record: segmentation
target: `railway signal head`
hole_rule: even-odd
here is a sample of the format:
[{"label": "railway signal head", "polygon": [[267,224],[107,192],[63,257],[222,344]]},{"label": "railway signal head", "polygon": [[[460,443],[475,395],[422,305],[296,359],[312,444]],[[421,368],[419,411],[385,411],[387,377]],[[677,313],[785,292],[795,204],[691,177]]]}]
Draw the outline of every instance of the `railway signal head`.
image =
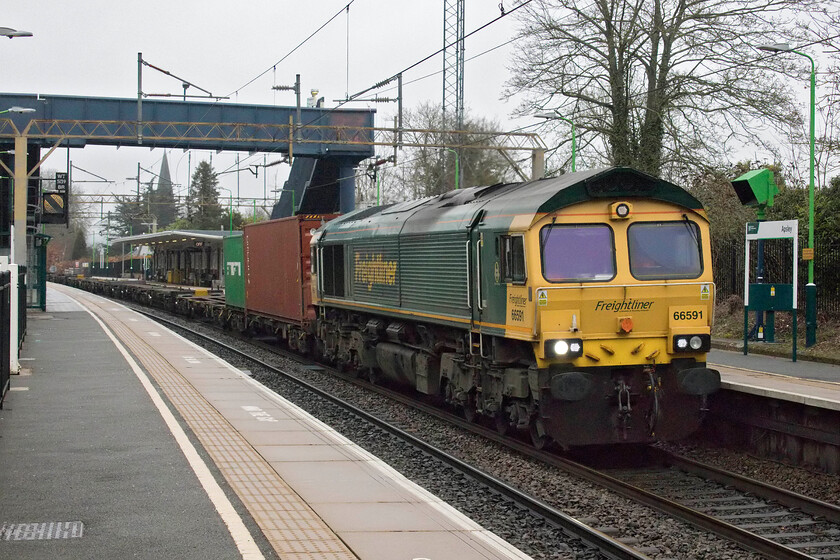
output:
[{"label": "railway signal head", "polygon": [[768,207],[773,206],[773,197],[780,192],[774,180],[773,172],[768,169],[760,169],[747,172],[731,182],[732,185],[742,205],[749,206],[759,206]]}]

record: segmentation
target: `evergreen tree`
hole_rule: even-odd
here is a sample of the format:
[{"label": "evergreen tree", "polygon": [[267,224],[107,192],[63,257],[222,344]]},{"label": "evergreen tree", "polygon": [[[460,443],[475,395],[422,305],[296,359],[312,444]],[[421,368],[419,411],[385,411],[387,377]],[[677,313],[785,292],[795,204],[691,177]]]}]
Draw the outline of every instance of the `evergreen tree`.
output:
[{"label": "evergreen tree", "polygon": [[[198,165],[192,177],[188,196],[186,201],[187,223],[191,229],[217,229],[221,226],[229,225],[223,220],[223,210],[219,202],[218,179],[210,163],[202,160]],[[226,212],[224,218],[228,217]]]},{"label": "evergreen tree", "polygon": [[79,229],[77,232],[70,256],[71,259],[79,259],[87,257],[91,254],[87,244],[86,237],[86,229]]},{"label": "evergreen tree", "polygon": [[139,200],[136,196],[123,196],[115,195],[117,201],[112,218],[112,225],[115,229],[118,235],[125,236],[142,233],[146,232],[146,226],[142,225],[153,221],[149,215],[147,208],[148,195],[145,191]]}]

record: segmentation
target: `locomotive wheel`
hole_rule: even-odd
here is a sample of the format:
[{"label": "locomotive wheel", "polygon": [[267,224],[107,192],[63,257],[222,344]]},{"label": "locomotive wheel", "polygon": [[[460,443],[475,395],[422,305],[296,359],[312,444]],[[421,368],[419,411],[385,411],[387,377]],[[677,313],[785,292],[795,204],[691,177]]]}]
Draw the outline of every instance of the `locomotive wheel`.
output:
[{"label": "locomotive wheel", "polygon": [[502,436],[505,436],[509,434],[511,426],[511,422],[509,416],[504,410],[500,410],[495,413],[493,417],[494,426],[498,434]]},{"label": "locomotive wheel", "polygon": [[473,423],[477,422],[479,417],[476,406],[476,398],[474,393],[469,393],[467,399],[462,408],[464,417],[468,422]]},{"label": "locomotive wheel", "polygon": [[534,417],[531,422],[529,430],[533,446],[538,450],[544,450],[549,446],[552,440],[545,432],[542,421],[539,417]]}]

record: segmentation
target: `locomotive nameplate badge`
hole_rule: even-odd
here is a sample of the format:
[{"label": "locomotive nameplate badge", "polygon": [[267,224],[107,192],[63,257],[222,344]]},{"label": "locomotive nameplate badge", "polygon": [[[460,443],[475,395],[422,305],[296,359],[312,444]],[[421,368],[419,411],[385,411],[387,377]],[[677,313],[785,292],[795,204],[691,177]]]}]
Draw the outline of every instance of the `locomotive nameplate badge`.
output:
[{"label": "locomotive nameplate badge", "polygon": [[711,289],[709,284],[702,284],[700,288],[700,299],[703,300],[708,300],[710,299]]},{"label": "locomotive nameplate badge", "polygon": [[548,298],[547,291],[543,290],[538,290],[537,292],[537,296],[538,306],[542,307],[547,306],[548,302]]}]

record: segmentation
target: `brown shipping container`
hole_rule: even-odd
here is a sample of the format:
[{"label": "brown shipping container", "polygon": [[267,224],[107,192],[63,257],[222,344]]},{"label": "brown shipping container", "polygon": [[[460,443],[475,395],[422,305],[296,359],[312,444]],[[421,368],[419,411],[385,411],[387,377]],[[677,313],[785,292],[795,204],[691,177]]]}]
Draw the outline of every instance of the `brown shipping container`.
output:
[{"label": "brown shipping container", "polygon": [[245,303],[247,311],[263,314],[297,323],[316,318],[311,303],[310,243],[312,231],[336,216],[323,216],[301,215],[247,225],[243,229],[243,245],[245,276]]}]

